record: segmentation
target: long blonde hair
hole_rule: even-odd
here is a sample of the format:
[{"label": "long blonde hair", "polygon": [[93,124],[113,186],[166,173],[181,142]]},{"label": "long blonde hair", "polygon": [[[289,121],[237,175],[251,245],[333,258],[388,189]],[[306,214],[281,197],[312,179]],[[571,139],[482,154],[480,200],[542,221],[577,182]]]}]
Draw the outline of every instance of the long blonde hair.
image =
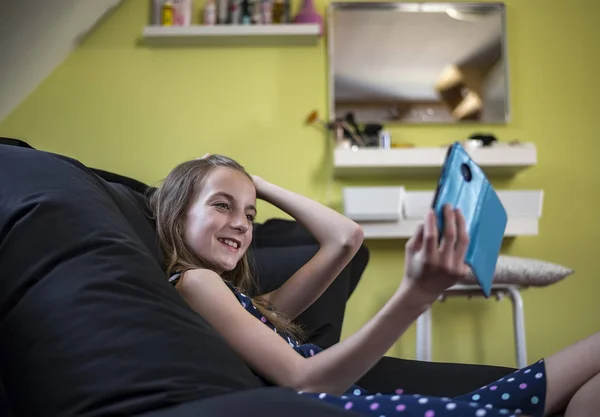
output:
[{"label": "long blonde hair", "polygon": [[[168,276],[177,271],[183,273],[192,269],[207,268],[207,263],[192,251],[186,244],[183,238],[183,230],[185,226],[185,218],[188,207],[198,195],[208,175],[217,167],[226,167],[244,173],[252,182],[252,178],[242,166],[232,159],[221,155],[211,155],[202,159],[197,159],[184,162],[175,167],[152,194],[149,199],[156,223],[156,227],[161,247],[165,257],[166,269]],[[221,277],[230,283],[240,291],[249,295],[257,293],[258,287],[251,273],[247,250],[233,270],[224,272]],[[281,332],[287,333],[300,340],[304,336],[300,326],[277,313],[266,301],[263,296],[256,296],[251,298],[258,310]]]}]

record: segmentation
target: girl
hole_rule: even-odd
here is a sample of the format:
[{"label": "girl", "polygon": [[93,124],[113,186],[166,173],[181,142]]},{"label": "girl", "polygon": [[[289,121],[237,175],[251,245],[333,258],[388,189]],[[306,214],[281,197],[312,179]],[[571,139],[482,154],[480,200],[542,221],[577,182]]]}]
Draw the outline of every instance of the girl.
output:
[{"label": "girl", "polygon": [[[427,213],[424,223],[406,244],[405,275],[397,290],[374,318],[352,336],[325,350],[313,345],[301,343],[302,333],[293,320],[319,297],[359,249],[363,236],[359,226],[344,216],[322,205],[249,174],[235,161],[219,155],[206,155],[202,158],[182,163],[173,169],[152,197],[159,237],[168,262],[168,270],[171,280],[187,303],[216,329],[259,377],[269,384],[290,387],[298,392],[364,415],[425,417],[462,416],[550,416],[565,409],[568,417],[588,417],[600,411],[600,333],[485,387],[453,399],[402,394],[401,389],[394,393],[373,395],[353,384],[376,363],[422,312],[427,310],[444,290],[456,283],[468,271],[463,261],[468,243],[465,221],[460,212],[445,206],[445,231],[439,240],[434,212]],[[250,244],[257,196],[288,213],[309,230],[321,245],[314,257],[277,290],[259,297],[251,298],[246,295],[253,289],[247,259],[247,250]]]}]

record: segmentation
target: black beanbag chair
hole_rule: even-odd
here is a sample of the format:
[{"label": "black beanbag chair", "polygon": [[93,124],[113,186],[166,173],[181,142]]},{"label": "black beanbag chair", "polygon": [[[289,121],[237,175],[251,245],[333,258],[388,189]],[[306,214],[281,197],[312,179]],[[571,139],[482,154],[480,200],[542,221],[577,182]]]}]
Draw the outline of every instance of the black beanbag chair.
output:
[{"label": "black beanbag chair", "polygon": [[[215,409],[232,416],[231,411],[243,408],[248,415],[273,416],[287,415],[340,416],[349,414],[281,388],[266,388],[224,341],[203,319],[189,308],[167,280],[163,270],[155,232],[143,199],[129,188],[118,184],[110,184],[74,159],[24,147],[0,145],[0,380],[13,416],[108,416],[150,413],[158,416],[219,415]],[[264,407],[267,396],[272,407]],[[4,417],[10,411],[0,410]]]}]

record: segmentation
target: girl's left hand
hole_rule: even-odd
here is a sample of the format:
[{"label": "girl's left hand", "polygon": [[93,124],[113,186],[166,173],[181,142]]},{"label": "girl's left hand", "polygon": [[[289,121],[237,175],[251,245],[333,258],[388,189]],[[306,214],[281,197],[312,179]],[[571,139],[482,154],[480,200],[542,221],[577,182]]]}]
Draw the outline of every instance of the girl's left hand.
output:
[{"label": "girl's left hand", "polygon": [[414,300],[422,299],[425,304],[433,303],[446,289],[458,283],[458,281],[466,276],[468,268],[464,261],[469,242],[469,238],[466,227],[466,222],[461,212],[446,205],[442,211],[445,218],[445,227],[440,244],[438,244],[438,235],[436,216],[432,209],[427,213],[425,221],[406,244],[405,276],[400,287],[412,293]]}]

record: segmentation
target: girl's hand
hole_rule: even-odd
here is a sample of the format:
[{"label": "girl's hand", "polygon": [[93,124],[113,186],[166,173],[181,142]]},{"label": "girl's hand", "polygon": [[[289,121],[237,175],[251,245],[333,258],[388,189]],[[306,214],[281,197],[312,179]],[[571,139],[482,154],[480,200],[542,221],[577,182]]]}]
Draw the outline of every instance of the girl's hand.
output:
[{"label": "girl's hand", "polygon": [[443,236],[438,246],[439,239],[435,214],[431,208],[427,214],[424,222],[406,244],[405,273],[400,289],[411,293],[411,299],[418,303],[431,304],[448,288],[454,285],[468,273],[468,267],[464,261],[469,241],[465,219],[458,209],[454,210],[447,204],[444,208],[445,225]]},{"label": "girl's hand", "polygon": [[263,199],[264,197],[264,189],[265,179],[264,181],[261,177],[254,175],[250,176],[252,177],[256,190],[257,198],[259,198]]}]

